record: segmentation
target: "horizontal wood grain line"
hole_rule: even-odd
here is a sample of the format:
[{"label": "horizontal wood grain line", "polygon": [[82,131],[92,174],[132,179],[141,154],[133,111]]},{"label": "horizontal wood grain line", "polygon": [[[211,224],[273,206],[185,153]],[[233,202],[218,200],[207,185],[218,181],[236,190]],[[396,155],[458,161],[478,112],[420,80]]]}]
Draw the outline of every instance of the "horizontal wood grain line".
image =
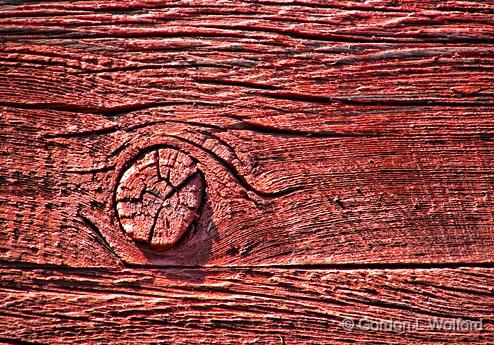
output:
[{"label": "horizontal wood grain line", "polygon": [[61,16],[68,12],[72,15],[77,14],[86,14],[94,12],[107,12],[113,14],[132,14],[139,13],[140,8],[148,10],[178,8],[199,9],[207,13],[215,11],[228,11],[242,4],[246,6],[255,5],[278,7],[289,7],[327,9],[354,10],[374,12],[387,12],[408,13],[411,9],[418,10],[428,10],[446,12],[485,13],[485,14],[494,13],[494,7],[488,3],[481,3],[474,1],[451,1],[438,3],[434,1],[422,1],[418,3],[412,0],[391,3],[384,1],[375,2],[368,4],[357,1],[350,1],[343,3],[336,1],[301,1],[297,2],[277,1],[240,1],[229,4],[199,1],[182,3],[168,3],[160,1],[150,1],[138,4],[127,1],[116,2],[112,1],[100,1],[100,7],[93,7],[87,2],[82,2],[66,4],[53,1],[47,1],[42,3],[32,0],[27,0],[22,2],[6,0],[2,2],[7,10],[21,6],[22,11],[4,11],[9,14],[13,12],[20,15],[25,14],[29,16],[57,15]]},{"label": "horizontal wood grain line", "polygon": [[43,345],[43,343],[41,343],[34,341],[25,341],[18,339],[7,337],[0,337],[0,341],[2,344],[9,345]]},{"label": "horizontal wood grain line", "polygon": [[[143,103],[136,103],[120,105],[112,107],[101,107],[81,106],[76,104],[58,103],[46,102],[48,103],[27,103],[5,102],[0,102],[0,107],[8,107],[21,109],[44,110],[49,110],[88,114],[94,114],[111,117],[143,110],[146,110],[168,106],[184,105],[197,103],[190,100],[190,102],[165,102]],[[197,105],[213,105],[215,104],[200,103]]]},{"label": "horizontal wood grain line", "polygon": [[[314,4],[317,9],[325,14],[340,14],[330,19],[318,16],[315,8],[299,6],[297,12],[280,4],[276,6],[265,6],[261,4],[237,3],[228,8],[215,8],[213,3],[209,4],[209,8],[177,7],[174,12],[168,9],[150,8],[144,5],[124,4],[118,7],[122,12],[109,11],[107,16],[100,15],[102,8],[97,11],[88,6],[88,13],[74,14],[69,20],[65,20],[63,8],[53,13],[53,19],[45,16],[36,17],[36,8],[43,9],[44,5],[32,6],[25,12],[23,6],[10,7],[7,13],[14,15],[0,20],[5,25],[14,24],[21,19],[26,26],[26,18],[29,18],[27,25],[34,27],[38,25],[46,26],[57,25],[57,31],[52,31],[52,34],[63,33],[62,26],[83,28],[89,36],[95,32],[89,33],[93,26],[118,24],[123,27],[129,25],[126,35],[136,26],[141,27],[147,25],[168,22],[178,26],[184,21],[193,27],[194,19],[198,21],[196,31],[203,28],[218,28],[226,31],[234,29],[245,31],[265,32],[291,36],[306,39],[326,39],[328,35],[333,40],[356,40],[354,36],[366,38],[379,37],[382,32],[381,27],[399,31],[400,25],[403,32],[393,39],[398,40],[408,36],[418,38],[434,37],[449,40],[475,40],[477,37],[461,26],[455,30],[450,29],[451,24],[463,25],[467,23],[484,29],[484,34],[489,38],[489,31],[481,25],[488,23],[488,13],[482,13],[484,18],[466,11],[456,13],[447,11],[442,15],[440,8],[433,12],[423,11],[419,8],[409,7],[407,12],[403,13],[396,11],[375,11],[371,14],[378,20],[369,20],[369,13],[361,12],[359,8],[348,9],[326,8],[320,4]],[[325,24],[324,34],[315,33],[307,25],[298,30],[292,28],[294,24]],[[351,21],[360,23],[348,31],[341,27],[344,21],[353,11],[360,13]],[[428,23],[446,27],[444,31],[411,30],[407,32],[406,28],[420,26],[426,27]],[[180,32],[187,35],[195,35],[194,30]],[[14,34],[23,34],[27,31],[13,29]],[[77,8],[77,6],[66,6],[65,10],[70,13],[71,8]],[[131,11],[128,16],[125,12],[129,6]],[[19,11],[22,18],[14,18]],[[49,3],[44,9],[50,11]],[[247,25],[244,22],[249,20],[253,22]],[[27,17],[26,13],[32,13],[32,17]],[[224,21],[232,21],[225,26]],[[277,9],[284,9],[281,14]],[[56,14],[63,14],[59,18]],[[176,13],[183,12],[181,16]],[[373,6],[378,9],[378,5]]]},{"label": "horizontal wood grain line", "polygon": [[[251,268],[247,269],[213,269],[123,270],[64,272],[49,269],[27,270],[0,269],[0,321],[4,326],[0,331],[0,337],[22,341],[55,344],[90,344],[114,342],[140,344],[156,342],[239,344],[282,344],[281,339],[287,344],[342,344],[378,342],[382,344],[439,344],[456,341],[487,345],[494,334],[493,296],[494,269],[481,268],[388,271],[384,270],[356,270],[352,271],[263,269]],[[426,329],[390,332],[342,329],[341,322],[346,319],[393,320],[400,322],[420,322],[424,327],[428,320],[467,320],[475,322],[482,320],[482,330],[460,331],[433,331]]]},{"label": "horizontal wood grain line", "polygon": [[[278,264],[235,265],[206,265],[202,266],[172,265],[156,265],[136,264],[120,262],[120,267],[139,271],[171,269],[219,269],[246,270],[254,268],[257,269],[282,269],[287,271],[294,270],[334,270],[343,271],[366,270],[382,270],[391,271],[414,270],[421,270],[454,269],[479,268],[494,269],[494,261],[492,262],[396,262],[374,263],[345,263],[325,264],[321,263],[305,264]],[[44,269],[56,271],[91,272],[106,272],[110,268],[104,266],[84,267],[39,263],[19,261],[0,260],[0,269],[28,270],[39,269]],[[108,248],[108,244],[104,244]]]},{"label": "horizontal wood grain line", "polygon": [[[6,28],[0,28],[0,33],[2,36],[1,42],[9,41],[18,42],[28,41],[31,43],[37,43],[37,41],[50,42],[60,42],[78,40],[126,39],[171,38],[187,38],[191,39],[198,38],[209,38],[224,39],[233,38],[240,39],[244,38],[248,40],[250,32],[259,33],[259,36],[273,34],[298,40],[321,42],[356,43],[371,43],[377,41],[375,36],[354,36],[338,34],[334,34],[306,33],[282,30],[268,30],[264,29],[250,30],[243,29],[241,30],[216,29],[187,31],[145,30],[139,31],[105,32],[105,27],[110,25],[103,25],[99,32],[95,30],[91,31],[91,26],[80,28],[86,30],[78,32],[74,30],[47,30],[43,24],[42,29],[32,28],[16,29]],[[399,39],[383,37],[377,37],[382,43],[393,44],[408,42],[415,42],[427,44],[443,42],[453,44],[494,44],[494,38],[470,37],[465,38],[460,36],[455,37],[447,36],[436,38],[409,36],[403,35],[404,39]]]},{"label": "horizontal wood grain line", "polygon": [[[385,66],[381,64],[386,61],[397,63],[399,59],[412,61],[414,69],[430,67],[432,63],[457,62],[451,55],[455,53],[464,53],[463,66],[456,67],[465,70],[492,70],[492,60],[487,53],[492,49],[492,44],[478,45],[474,48],[470,45],[446,44],[403,44],[391,46],[381,43],[336,45],[338,46],[322,45],[315,47],[294,46],[289,48],[290,53],[275,45],[261,42],[242,44],[229,43],[225,45],[210,46],[215,40],[203,40],[202,46],[197,41],[184,42],[179,46],[167,49],[154,39],[152,45],[143,46],[144,40],[136,40],[134,45],[127,48],[111,45],[112,41],[105,43],[110,56],[118,50],[125,60],[113,56],[115,65],[111,66],[108,61],[81,65],[77,55],[77,50],[58,50],[49,51],[39,44],[20,45],[13,42],[4,47],[0,59],[6,66],[41,67],[49,68],[64,67],[69,75],[116,74],[123,72],[141,72],[154,73],[177,70],[188,70],[199,69],[212,71],[235,67],[250,68],[260,64],[262,60],[268,61],[275,57],[286,59],[288,56],[306,63],[314,63],[315,57],[327,62],[329,68],[349,66],[364,62],[378,64],[380,61],[383,71],[394,66]],[[148,59],[137,59],[126,54],[139,52],[148,55],[154,52],[173,56],[189,50],[198,53],[202,52],[235,54],[245,59],[206,59],[199,61],[188,59],[181,59],[161,61],[155,61]],[[91,52],[82,58],[89,62],[91,57],[101,56],[101,52]],[[248,84],[261,85],[263,83],[244,82]],[[417,66],[417,61],[421,61],[423,66]],[[480,56],[483,60],[473,59]],[[174,41],[169,39],[170,46]]]},{"label": "horizontal wood grain line", "polygon": [[[433,99],[391,99],[387,100],[377,99],[368,99],[334,98],[321,96],[287,93],[279,92],[281,93],[258,93],[257,96],[268,98],[285,100],[304,103],[331,104],[339,103],[345,105],[355,106],[354,111],[358,111],[360,105],[369,108],[415,108],[423,106],[434,108],[442,108],[446,107],[457,108],[470,108],[475,107],[492,109],[494,106],[494,101],[486,100],[471,101],[453,100],[448,101]],[[47,110],[86,114],[100,115],[110,117],[115,117],[141,111],[150,110],[158,110],[164,107],[187,105],[201,106],[213,108],[221,106],[219,104],[189,100],[191,101],[177,102],[143,103],[143,104],[134,103],[111,107],[105,107],[103,108],[62,103],[30,103],[0,102],[0,107],[37,110]],[[237,129],[243,129],[240,125]],[[273,127],[273,133],[277,128]]]},{"label": "horizontal wood grain line", "polygon": [[349,10],[358,10],[374,12],[401,12],[405,13],[409,12],[411,8],[420,9],[427,9],[448,12],[453,11],[471,13],[489,13],[494,14],[493,8],[487,4],[480,6],[478,2],[463,2],[451,1],[438,3],[434,1],[423,1],[419,3],[412,0],[391,3],[384,1],[380,1],[370,4],[357,1],[350,1],[343,3],[336,1],[298,1],[298,2],[262,0],[258,1],[246,0],[242,0],[242,2],[253,4],[260,3],[267,6],[294,7],[331,8]]}]

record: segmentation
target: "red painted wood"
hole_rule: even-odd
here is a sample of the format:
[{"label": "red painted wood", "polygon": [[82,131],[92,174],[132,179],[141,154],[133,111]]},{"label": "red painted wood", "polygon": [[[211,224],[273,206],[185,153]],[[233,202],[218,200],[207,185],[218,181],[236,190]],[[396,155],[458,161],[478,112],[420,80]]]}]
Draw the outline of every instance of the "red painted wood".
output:
[{"label": "red painted wood", "polygon": [[[276,269],[272,268],[224,269],[187,269],[106,271],[102,270],[73,271],[53,269],[30,270],[2,269],[0,276],[1,339],[21,339],[26,342],[72,344],[130,343],[135,344],[166,343],[221,344],[283,344],[341,344],[378,342],[384,344],[443,344],[449,342],[467,344],[489,344],[494,336],[493,293],[494,273],[492,269],[382,270],[355,270],[345,271]],[[482,331],[475,330],[454,332],[438,329],[429,329],[429,320],[451,321],[458,320],[482,320]],[[358,321],[364,318],[375,321],[384,320],[414,324],[407,332],[367,331],[365,324],[358,328]],[[343,329],[342,322],[347,319],[356,320],[354,329]]]},{"label": "red painted wood", "polygon": [[[494,4],[489,1],[237,1],[100,1],[32,2],[3,1],[0,5],[0,149],[0,341],[19,343],[108,343],[122,338],[134,343],[170,342],[185,343],[393,343],[488,343],[492,337],[491,279],[494,254],[494,72]],[[345,315],[413,319],[421,315],[486,321],[483,331],[460,334],[429,332],[393,333],[345,332],[337,326]],[[138,165],[143,156],[148,164]]]}]

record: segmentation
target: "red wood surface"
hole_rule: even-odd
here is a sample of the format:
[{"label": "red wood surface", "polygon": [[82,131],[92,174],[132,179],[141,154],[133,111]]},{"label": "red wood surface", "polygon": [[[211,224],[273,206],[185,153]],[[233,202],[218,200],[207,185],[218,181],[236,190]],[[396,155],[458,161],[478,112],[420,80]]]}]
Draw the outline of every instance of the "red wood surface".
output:
[{"label": "red wood surface", "polygon": [[[348,344],[353,343],[459,343],[488,344],[493,342],[492,273],[494,258],[494,1],[197,1],[94,1],[69,2],[0,1],[0,341],[19,344],[186,343]],[[340,328],[344,318],[390,318],[406,321],[431,318],[482,320],[483,330],[467,332],[367,332]]]},{"label": "red wood surface", "polygon": [[[115,270],[13,269],[1,270],[0,281],[1,297],[0,338],[7,342],[22,339],[35,343],[86,344],[218,344],[370,344],[491,344],[494,336],[492,287],[494,283],[494,271],[489,269],[373,270],[299,270],[266,268],[232,269],[218,268],[213,269]],[[357,329],[344,330],[341,322],[346,319],[359,320],[363,318],[374,320],[393,320],[412,323],[419,322],[419,330],[412,329],[408,332],[370,331]],[[452,321],[459,318],[470,320],[483,320],[483,331],[460,331],[428,330],[428,320]]]}]

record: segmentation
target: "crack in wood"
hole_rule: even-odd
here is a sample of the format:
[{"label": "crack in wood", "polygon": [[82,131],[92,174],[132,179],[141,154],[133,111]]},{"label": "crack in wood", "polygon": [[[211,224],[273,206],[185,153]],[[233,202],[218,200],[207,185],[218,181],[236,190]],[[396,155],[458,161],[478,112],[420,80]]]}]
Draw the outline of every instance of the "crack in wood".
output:
[{"label": "crack in wood", "polygon": [[120,256],[113,250],[111,246],[103,235],[101,231],[96,224],[87,217],[82,214],[78,211],[78,216],[87,227],[92,230],[96,240],[113,256],[117,258],[120,262],[122,261]]}]

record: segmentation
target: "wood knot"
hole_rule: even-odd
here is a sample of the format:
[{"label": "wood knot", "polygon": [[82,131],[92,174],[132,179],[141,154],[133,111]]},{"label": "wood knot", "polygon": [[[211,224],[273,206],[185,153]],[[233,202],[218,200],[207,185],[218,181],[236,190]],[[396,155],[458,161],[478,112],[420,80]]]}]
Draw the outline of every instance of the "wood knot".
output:
[{"label": "wood knot", "polygon": [[201,206],[205,188],[205,182],[202,174],[198,169],[196,161],[186,154],[176,149],[170,148],[159,148],[141,155],[134,160],[123,173],[117,186],[116,195],[116,209],[118,217],[124,231],[137,243],[146,243],[151,249],[162,250],[172,247],[179,240],[198,217],[198,212]]}]

